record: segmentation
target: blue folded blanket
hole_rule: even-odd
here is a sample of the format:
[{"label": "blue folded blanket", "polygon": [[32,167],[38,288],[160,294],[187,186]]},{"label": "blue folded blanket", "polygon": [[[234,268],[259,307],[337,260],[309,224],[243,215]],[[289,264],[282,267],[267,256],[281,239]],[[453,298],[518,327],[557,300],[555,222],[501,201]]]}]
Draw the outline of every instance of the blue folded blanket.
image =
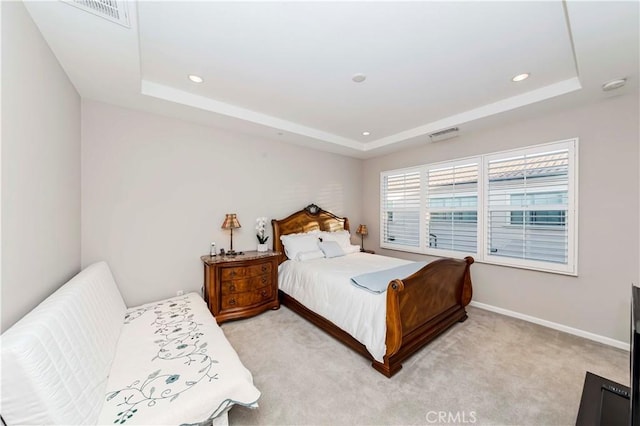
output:
[{"label": "blue folded blanket", "polygon": [[370,292],[379,294],[386,291],[389,283],[393,280],[406,278],[419,270],[429,262],[414,262],[408,264],[384,270],[364,274],[350,278],[353,284]]}]

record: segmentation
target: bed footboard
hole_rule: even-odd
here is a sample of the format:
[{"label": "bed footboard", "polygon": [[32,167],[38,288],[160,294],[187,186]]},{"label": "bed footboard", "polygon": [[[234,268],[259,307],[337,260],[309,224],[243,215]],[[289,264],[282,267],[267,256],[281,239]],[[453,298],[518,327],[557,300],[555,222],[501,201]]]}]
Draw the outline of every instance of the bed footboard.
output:
[{"label": "bed footboard", "polygon": [[389,378],[402,368],[403,361],[455,323],[466,320],[467,316],[465,308],[470,302],[472,297],[472,287],[470,275],[470,266],[475,260],[471,257],[467,257],[463,260],[445,258],[430,263],[412,275],[402,280],[396,279],[389,284],[387,292],[387,314],[386,319],[387,331],[384,364],[374,360],[373,367]]}]

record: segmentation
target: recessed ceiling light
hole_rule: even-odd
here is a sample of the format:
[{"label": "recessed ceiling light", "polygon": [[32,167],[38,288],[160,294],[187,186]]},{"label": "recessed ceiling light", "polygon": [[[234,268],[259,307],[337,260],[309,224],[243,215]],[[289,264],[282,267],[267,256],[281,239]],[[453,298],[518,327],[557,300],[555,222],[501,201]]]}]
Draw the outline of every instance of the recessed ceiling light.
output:
[{"label": "recessed ceiling light", "polygon": [[359,73],[357,74],[356,74],[352,77],[352,81],[357,82],[355,83],[360,83],[366,80],[366,75]]},{"label": "recessed ceiling light", "polygon": [[623,79],[617,79],[606,82],[602,85],[602,90],[605,91],[609,91],[617,89],[625,85],[626,83],[626,78],[621,78]]},{"label": "recessed ceiling light", "polygon": [[364,136],[369,136],[370,134],[370,132],[368,131],[363,131],[362,134]]},{"label": "recessed ceiling light", "polygon": [[203,83],[204,79],[201,77],[197,75],[193,75],[193,74],[188,76],[189,80],[195,83]]},{"label": "recessed ceiling light", "polygon": [[524,80],[528,78],[531,75],[528,73],[523,73],[513,77],[512,80],[514,82],[519,82]]}]

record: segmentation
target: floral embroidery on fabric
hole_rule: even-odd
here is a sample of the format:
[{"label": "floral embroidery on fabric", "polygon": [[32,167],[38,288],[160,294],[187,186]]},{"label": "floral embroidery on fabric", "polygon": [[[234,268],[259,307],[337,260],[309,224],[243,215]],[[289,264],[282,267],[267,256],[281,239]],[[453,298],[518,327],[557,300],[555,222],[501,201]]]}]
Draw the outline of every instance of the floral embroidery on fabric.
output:
[{"label": "floral embroidery on fabric", "polygon": [[201,342],[201,338],[205,335],[199,331],[200,324],[193,321],[193,315],[189,306],[190,302],[187,297],[183,299],[173,299],[148,307],[135,310],[127,313],[125,317],[125,324],[129,324],[150,310],[157,316],[150,325],[156,329],[155,333],[160,338],[154,341],[158,346],[158,351],[151,361],[164,360],[183,360],[187,371],[164,373],[161,368],[149,374],[145,380],[136,380],[124,388],[106,393],[106,401],[114,400],[118,407],[122,407],[113,423],[122,424],[135,415],[139,410],[155,406],[159,400],[175,401],[182,393],[191,389],[202,380],[218,380],[218,374],[211,370],[218,361],[211,358],[207,353],[207,342]]}]

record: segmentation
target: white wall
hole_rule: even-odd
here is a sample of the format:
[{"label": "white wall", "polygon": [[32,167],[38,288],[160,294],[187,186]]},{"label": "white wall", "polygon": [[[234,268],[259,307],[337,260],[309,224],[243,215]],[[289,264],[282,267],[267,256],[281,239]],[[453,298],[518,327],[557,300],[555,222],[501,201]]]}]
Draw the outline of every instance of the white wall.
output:
[{"label": "white wall", "polygon": [[257,217],[282,218],[312,202],[339,215],[348,215],[356,227],[360,218],[362,161],[278,142],[227,132],[153,114],[120,108],[92,101],[82,100],[82,266],[101,259],[108,260],[128,306],[175,295],[178,289],[198,291],[203,283],[203,269],[199,257],[208,253],[210,241],[215,241],[218,247],[229,248],[229,233],[220,229],[225,213],[237,213],[242,228],[234,232],[234,250],[256,250],[255,221]]},{"label": "white wall", "polygon": [[2,223],[2,303],[2,332],[34,307],[79,270],[80,266],[80,98],[23,6],[22,2],[1,2],[2,14],[2,162],[1,171]]},{"label": "white wall", "polygon": [[475,301],[599,335],[622,342],[628,342],[630,284],[639,282],[638,271],[639,156],[638,95],[634,94],[605,99],[594,104],[473,134],[462,135],[457,138],[365,161],[363,175],[364,199],[363,203],[364,221],[370,225],[367,246],[387,255],[415,259],[422,256],[379,249],[379,172],[388,170],[577,137],[579,141],[579,277],[573,277],[477,263],[471,266]]}]

